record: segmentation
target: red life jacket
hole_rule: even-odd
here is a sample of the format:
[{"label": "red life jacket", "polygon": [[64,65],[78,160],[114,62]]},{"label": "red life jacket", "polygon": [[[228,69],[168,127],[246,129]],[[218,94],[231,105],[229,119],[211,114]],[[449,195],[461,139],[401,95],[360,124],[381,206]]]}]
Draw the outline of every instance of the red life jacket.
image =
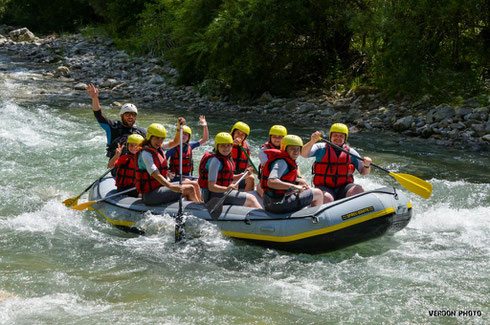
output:
[{"label": "red life jacket", "polygon": [[[142,194],[150,192],[162,186],[158,181],[149,174],[146,169],[141,169],[138,164],[136,171],[136,186],[138,193]],[[137,160],[140,154],[144,151],[150,152],[153,156],[153,160],[160,173],[165,177],[167,175],[168,169],[167,161],[164,153],[162,148],[156,149],[149,147],[144,147],[137,155]]]},{"label": "red life jacket", "polygon": [[209,172],[206,166],[207,162],[213,157],[217,158],[221,163],[223,167],[218,173],[218,176],[216,182],[217,185],[226,186],[230,185],[233,181],[233,175],[235,167],[233,161],[230,157],[226,157],[221,155],[208,152],[202,158],[199,167],[199,177],[198,182],[199,186],[203,189],[208,189],[208,182]]},{"label": "red life jacket", "polygon": [[[249,166],[248,159],[244,152],[240,149],[238,145],[233,145],[231,156],[234,162],[235,166],[235,174],[238,174],[244,172],[247,167]],[[242,143],[243,150],[244,148],[249,157],[250,155],[250,150],[248,145],[245,140]]]},{"label": "red life jacket", "polygon": [[[182,175],[191,175],[193,170],[192,150],[190,144],[186,144],[188,145],[184,145],[183,151],[182,164]],[[177,175],[181,174],[180,173],[180,163],[179,159],[180,153],[180,148],[176,146],[176,150],[174,150],[174,154],[169,159],[170,171]]]},{"label": "red life jacket", "polygon": [[297,179],[297,172],[298,170],[296,162],[291,158],[287,152],[276,149],[268,149],[263,152],[268,155],[268,159],[263,168],[261,173],[260,182],[261,186],[264,190],[264,194],[265,193],[272,197],[279,197],[285,194],[287,190],[281,190],[270,188],[268,185],[268,179],[270,175],[271,171],[272,164],[276,161],[280,159],[284,159],[288,166],[288,172],[279,178],[280,180],[291,183],[295,183]]},{"label": "red life jacket", "polygon": [[135,154],[129,153],[119,157],[115,163],[116,169],[116,174],[115,179],[117,188],[124,188],[134,186],[136,178],[135,175],[136,164],[135,163]]},{"label": "red life jacket", "polygon": [[[338,157],[332,146],[328,145],[326,147],[326,153],[320,162],[315,162],[312,168],[313,180],[313,184],[317,186],[326,186],[332,188],[339,187],[349,183],[353,183],[354,181],[353,175],[355,168],[351,161],[351,156],[342,151]],[[348,151],[350,146],[344,145],[343,148]]]}]

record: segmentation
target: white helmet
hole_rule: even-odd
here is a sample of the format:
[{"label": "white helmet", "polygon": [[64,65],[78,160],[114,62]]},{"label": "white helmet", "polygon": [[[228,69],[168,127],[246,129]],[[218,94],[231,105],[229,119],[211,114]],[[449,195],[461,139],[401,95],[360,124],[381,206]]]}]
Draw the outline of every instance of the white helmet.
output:
[{"label": "white helmet", "polygon": [[120,111],[120,115],[123,115],[125,113],[133,113],[138,114],[138,112],[137,108],[134,104],[130,103],[125,103],[127,104],[122,105]]}]

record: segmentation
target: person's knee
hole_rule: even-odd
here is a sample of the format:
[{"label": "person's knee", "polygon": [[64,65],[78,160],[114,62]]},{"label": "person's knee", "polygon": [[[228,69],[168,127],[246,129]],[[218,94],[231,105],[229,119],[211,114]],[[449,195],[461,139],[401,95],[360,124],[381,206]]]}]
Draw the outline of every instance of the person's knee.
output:
[{"label": "person's knee", "polygon": [[324,205],[325,203],[329,203],[334,201],[334,198],[330,193],[326,192],[324,193],[323,194],[323,201]]},{"label": "person's knee", "polygon": [[364,190],[362,186],[358,185],[354,185],[347,191],[346,196],[346,197],[358,194],[364,192]]}]

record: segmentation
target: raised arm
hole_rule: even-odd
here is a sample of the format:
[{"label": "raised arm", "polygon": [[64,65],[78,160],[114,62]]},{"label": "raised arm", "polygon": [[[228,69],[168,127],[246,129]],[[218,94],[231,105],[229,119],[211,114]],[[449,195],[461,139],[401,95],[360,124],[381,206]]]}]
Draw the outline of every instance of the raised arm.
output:
[{"label": "raised arm", "polygon": [[186,123],[185,118],[181,117],[179,117],[178,120],[178,125],[176,133],[174,139],[166,144],[164,143],[162,147],[165,149],[170,149],[175,147],[180,144],[180,127]]},{"label": "raised arm", "polygon": [[98,90],[95,86],[94,84],[89,84],[86,89],[87,94],[88,93],[92,100],[92,107],[93,111],[99,111],[100,109],[100,105],[98,95]]},{"label": "raised arm", "polygon": [[310,141],[306,143],[303,147],[301,151],[301,156],[304,158],[308,158],[311,150],[314,144],[320,139],[321,135],[322,134],[318,131],[315,131],[311,136]]},{"label": "raised arm", "polygon": [[201,125],[203,128],[203,135],[202,139],[199,140],[199,145],[201,145],[208,141],[209,139],[209,132],[207,124],[207,122],[204,115],[202,115],[199,117]]}]

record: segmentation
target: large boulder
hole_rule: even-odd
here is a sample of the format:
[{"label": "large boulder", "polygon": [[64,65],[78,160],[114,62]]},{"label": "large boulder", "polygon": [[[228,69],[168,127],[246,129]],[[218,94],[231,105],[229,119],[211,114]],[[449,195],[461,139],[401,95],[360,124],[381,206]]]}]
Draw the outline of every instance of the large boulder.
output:
[{"label": "large boulder", "polygon": [[20,29],[14,30],[9,33],[9,36],[13,41],[18,42],[32,42],[34,41],[36,37],[35,36],[31,31],[24,27]]},{"label": "large boulder", "polygon": [[405,116],[405,117],[398,119],[393,125],[393,129],[395,129],[397,131],[401,132],[406,130],[409,129],[413,121],[413,117],[411,116]]}]

